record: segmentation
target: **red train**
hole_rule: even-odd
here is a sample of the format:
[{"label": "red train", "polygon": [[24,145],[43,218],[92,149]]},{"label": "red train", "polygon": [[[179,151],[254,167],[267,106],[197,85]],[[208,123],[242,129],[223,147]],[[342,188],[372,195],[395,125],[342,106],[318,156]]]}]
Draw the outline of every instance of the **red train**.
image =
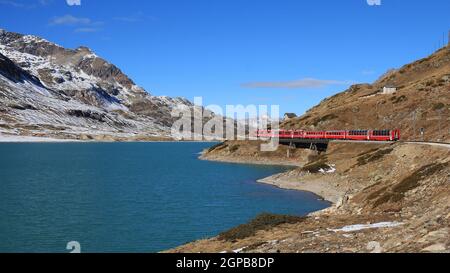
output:
[{"label": "red train", "polygon": [[295,130],[257,131],[257,137],[269,138],[278,136],[281,139],[316,139],[339,140],[346,140],[369,141],[399,141],[401,137],[400,130],[396,129],[397,130],[368,130],[332,131],[313,131]]}]

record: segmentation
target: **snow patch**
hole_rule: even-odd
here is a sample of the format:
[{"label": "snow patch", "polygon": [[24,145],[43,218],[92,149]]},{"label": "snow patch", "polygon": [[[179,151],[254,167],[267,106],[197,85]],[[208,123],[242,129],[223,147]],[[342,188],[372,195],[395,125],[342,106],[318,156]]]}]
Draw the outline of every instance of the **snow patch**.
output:
[{"label": "snow patch", "polygon": [[328,229],[329,231],[338,232],[354,232],[368,229],[383,228],[390,228],[397,227],[403,225],[403,223],[395,222],[379,222],[381,223],[369,224],[362,224],[346,226],[342,228],[338,229]]},{"label": "snow patch", "polygon": [[321,168],[320,170],[319,168],[319,172],[323,174],[328,174],[335,173],[336,171],[335,165],[333,164],[327,164],[329,168],[325,169]]},{"label": "snow patch", "polygon": [[248,247],[242,247],[244,248],[240,248],[232,251],[234,252],[232,253],[236,253],[236,254],[240,253],[246,249]]}]

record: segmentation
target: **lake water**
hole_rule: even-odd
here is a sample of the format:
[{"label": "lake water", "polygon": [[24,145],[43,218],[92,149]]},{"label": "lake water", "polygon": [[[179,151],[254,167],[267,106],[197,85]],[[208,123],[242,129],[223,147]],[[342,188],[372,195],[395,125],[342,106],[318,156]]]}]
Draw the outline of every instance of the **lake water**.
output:
[{"label": "lake water", "polygon": [[280,189],[255,182],[259,179],[283,171],[284,167],[227,164],[197,160],[198,154],[212,143],[107,143],[12,144],[0,144],[0,252],[68,252],[65,247],[69,241],[79,241],[83,252],[155,252],[174,247],[187,242],[213,236],[232,227],[246,222],[262,212],[301,215],[327,207],[328,203],[321,201],[314,194]]}]

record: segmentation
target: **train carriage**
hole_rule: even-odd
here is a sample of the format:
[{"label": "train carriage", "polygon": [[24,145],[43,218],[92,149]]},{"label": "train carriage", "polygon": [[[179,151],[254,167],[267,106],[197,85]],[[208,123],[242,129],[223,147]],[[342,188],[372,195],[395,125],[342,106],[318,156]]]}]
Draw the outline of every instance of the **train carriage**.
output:
[{"label": "train carriage", "polygon": [[327,140],[340,140],[363,141],[398,141],[401,137],[400,130],[349,130],[317,131],[291,130],[267,130],[265,131],[261,130],[256,132],[257,137],[264,138],[273,138],[277,137],[281,139],[309,139],[316,140],[320,139]]}]

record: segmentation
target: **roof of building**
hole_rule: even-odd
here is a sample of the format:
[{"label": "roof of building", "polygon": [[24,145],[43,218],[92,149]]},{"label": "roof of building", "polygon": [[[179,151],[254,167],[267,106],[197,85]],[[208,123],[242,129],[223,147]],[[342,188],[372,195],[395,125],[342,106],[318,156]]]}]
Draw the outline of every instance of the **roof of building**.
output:
[{"label": "roof of building", "polygon": [[292,118],[294,118],[298,116],[294,113],[287,113],[286,112],[285,117]]}]

